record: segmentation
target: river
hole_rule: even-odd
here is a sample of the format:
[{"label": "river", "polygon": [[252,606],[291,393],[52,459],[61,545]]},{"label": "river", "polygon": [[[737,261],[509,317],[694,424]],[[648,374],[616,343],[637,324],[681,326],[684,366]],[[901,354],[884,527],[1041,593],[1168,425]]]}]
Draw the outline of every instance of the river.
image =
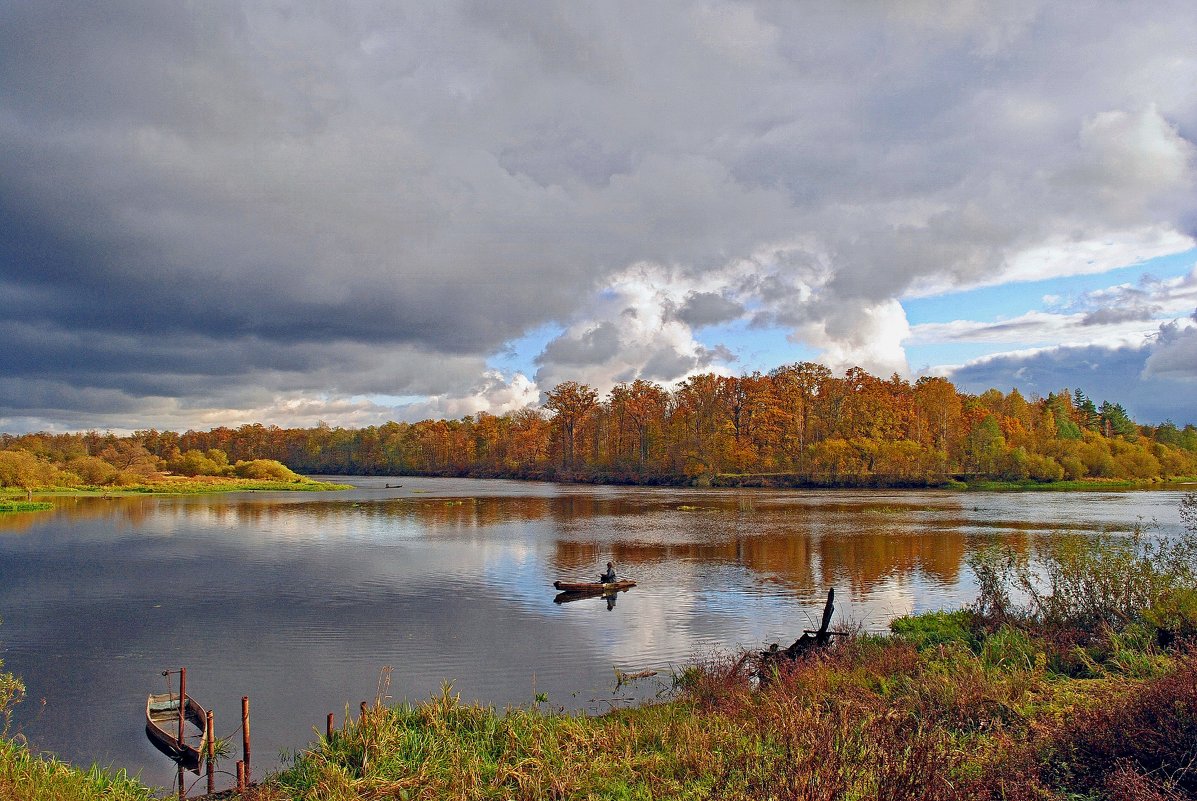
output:
[{"label": "river", "polygon": [[[1179,492],[985,493],[902,491],[703,490],[583,486],[505,481],[373,477],[344,479],[356,489],[329,493],[250,493],[181,497],[56,498],[53,512],[0,516],[0,659],[28,685],[28,698],[15,710],[10,733],[76,764],[127,768],[152,785],[171,786],[175,769],[144,737],[145,694],[166,690],[162,670],[187,666],[189,693],[216,712],[216,732],[228,735],[239,723],[242,695],[250,696],[255,775],[280,764],[280,753],[305,746],[333,711],[338,722],[362,700],[374,700],[385,668],[391,668],[387,702],[425,700],[448,681],[464,700],[529,705],[597,712],[668,690],[670,670],[713,654],[792,641],[818,618],[828,587],[837,589],[835,623],[881,632],[894,616],[969,603],[976,595],[966,556],[984,543],[1005,542],[1020,548],[1058,531],[1129,531],[1138,523],[1162,535],[1179,531]],[[595,578],[609,560],[639,585],[610,603],[601,598],[554,604],[553,580]],[[615,686],[615,672],[658,671],[659,676],[632,688]]]}]

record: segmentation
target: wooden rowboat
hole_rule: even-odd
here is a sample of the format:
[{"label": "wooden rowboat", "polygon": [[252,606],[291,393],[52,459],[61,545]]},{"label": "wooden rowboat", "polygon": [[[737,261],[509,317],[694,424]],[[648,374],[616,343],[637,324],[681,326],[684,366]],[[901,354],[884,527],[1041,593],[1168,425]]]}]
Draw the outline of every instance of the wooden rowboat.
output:
[{"label": "wooden rowboat", "polygon": [[206,751],[210,734],[207,730],[207,711],[188,694],[184,711],[185,720],[198,730],[198,745],[190,744],[186,730],[182,743],[178,738],[179,697],[177,693],[149,694],[146,705],[146,734],[159,750],[195,773],[200,773],[201,754]]},{"label": "wooden rowboat", "polygon": [[636,586],[636,582],[631,580],[622,580],[608,583],[592,582],[569,582],[560,580],[554,582],[554,588],[561,592],[583,594],[600,594],[618,592]]}]

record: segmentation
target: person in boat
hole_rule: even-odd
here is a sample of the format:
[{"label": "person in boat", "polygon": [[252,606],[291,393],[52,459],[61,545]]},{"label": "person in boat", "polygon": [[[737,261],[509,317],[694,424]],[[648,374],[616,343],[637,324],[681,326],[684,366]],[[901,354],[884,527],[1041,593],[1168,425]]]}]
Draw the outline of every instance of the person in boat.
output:
[{"label": "person in boat", "polygon": [[599,579],[601,583],[613,583],[617,581],[616,573],[612,562],[608,562],[606,572],[600,575]]}]

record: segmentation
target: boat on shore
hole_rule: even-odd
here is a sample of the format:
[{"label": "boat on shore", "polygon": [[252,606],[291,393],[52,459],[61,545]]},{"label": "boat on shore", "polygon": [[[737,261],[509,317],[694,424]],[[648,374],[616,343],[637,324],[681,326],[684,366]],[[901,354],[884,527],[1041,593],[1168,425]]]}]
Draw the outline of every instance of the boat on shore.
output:
[{"label": "boat on shore", "polygon": [[146,705],[146,732],[148,737],[160,751],[195,773],[200,773],[201,754],[206,750],[210,734],[207,730],[207,711],[189,695],[185,696],[184,718],[194,729],[198,729],[198,735],[192,734],[199,742],[195,745],[188,741],[189,737],[185,729],[182,742],[178,737],[179,705],[179,694],[175,693],[148,694]]},{"label": "boat on shore", "polygon": [[595,582],[571,582],[558,580],[554,582],[554,588],[563,593],[580,594],[603,594],[622,591],[636,586],[636,582],[632,580],[623,580],[605,583]]}]

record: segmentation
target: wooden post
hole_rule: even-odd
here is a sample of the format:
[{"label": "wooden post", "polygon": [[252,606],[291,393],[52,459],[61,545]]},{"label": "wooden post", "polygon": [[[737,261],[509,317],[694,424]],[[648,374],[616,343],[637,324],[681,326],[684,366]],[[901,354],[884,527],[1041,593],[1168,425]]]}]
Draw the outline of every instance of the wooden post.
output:
[{"label": "wooden post", "polygon": [[246,774],[244,762],[239,760],[236,764],[236,775],[237,790],[239,793],[246,791]]},{"label": "wooden post", "polygon": [[184,769],[181,763],[178,765],[177,778],[177,790],[179,799],[186,799],[186,791]]},{"label": "wooden post", "polygon": [[331,742],[333,736],[334,726],[334,713],[328,713],[326,723],[326,740]]},{"label": "wooden post", "polygon": [[831,638],[827,631],[834,612],[834,587],[828,590],[827,598],[821,621],[821,624],[816,636],[818,645],[822,646],[827,644]]},{"label": "wooden post", "polygon": [[179,697],[178,722],[178,743],[181,751],[184,744],[185,732],[184,728],[185,722],[186,694],[186,667],[180,668]]},{"label": "wooden post", "polygon": [[206,727],[207,739],[207,791],[209,795],[213,794],[215,790],[214,768],[215,764],[214,725],[214,711],[207,711]]},{"label": "wooden post", "polygon": [[248,696],[242,696],[242,719],[243,741],[243,754],[245,781],[249,783],[251,774],[250,763],[251,750],[250,741],[250,731],[249,700]]},{"label": "wooden post", "polygon": [[367,709],[367,702],[363,700],[360,703],[360,720],[364,721],[366,715]]}]

